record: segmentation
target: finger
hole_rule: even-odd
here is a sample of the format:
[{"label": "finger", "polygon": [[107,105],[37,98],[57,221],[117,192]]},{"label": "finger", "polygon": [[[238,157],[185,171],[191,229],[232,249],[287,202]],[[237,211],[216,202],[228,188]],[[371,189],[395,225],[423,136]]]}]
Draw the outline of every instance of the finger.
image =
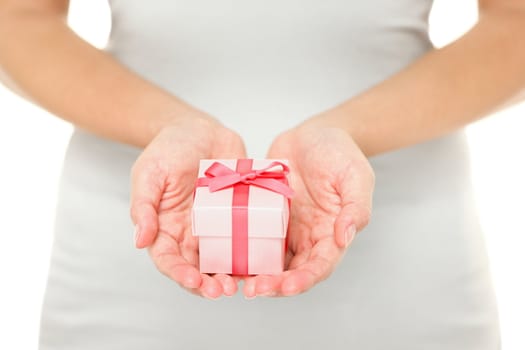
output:
[{"label": "finger", "polygon": [[307,263],[294,270],[290,270],[281,283],[280,293],[284,296],[291,296],[303,293],[310,289],[323,280],[330,274],[332,270],[330,266],[324,261],[317,259]]},{"label": "finger", "polygon": [[190,293],[196,296],[203,297],[203,296],[199,289],[197,288],[187,288],[179,284],[181,287]]},{"label": "finger", "polygon": [[172,252],[157,254],[150,247],[149,252],[158,270],[169,278],[175,281],[185,288],[193,289],[201,286],[202,280],[199,270],[180,255],[180,249],[176,242],[170,242],[172,246],[171,247]]},{"label": "finger", "polygon": [[254,276],[247,276],[243,279],[244,281],[243,293],[246,299],[251,299],[257,296],[277,296],[279,293],[280,280],[283,278],[279,275],[275,276],[269,275],[256,275]]},{"label": "finger", "polygon": [[[202,278],[200,272],[192,265],[184,261],[172,265],[172,267],[167,270],[165,274],[172,279],[179,283],[183,286],[187,288],[197,288],[201,286],[202,282]],[[161,268],[161,272],[163,272]]]},{"label": "finger", "polygon": [[255,276],[246,276],[246,277],[242,279],[244,280],[243,293],[246,299],[251,299],[256,297],[256,290],[255,292],[256,283]]},{"label": "finger", "polygon": [[361,230],[369,223],[372,207],[372,199],[374,184],[374,175],[372,169],[366,160],[359,162],[352,163],[352,166],[347,169],[337,182],[336,189],[341,198],[342,207],[335,221],[335,240],[339,247],[344,248],[348,247],[357,233]]},{"label": "finger", "polygon": [[144,165],[139,160],[134,166],[132,170],[131,183],[131,206],[130,211],[132,220],[136,226],[135,242],[136,248],[143,248],[152,244],[156,237],[158,230],[158,209],[164,188],[165,177],[160,169],[154,165],[150,166]]},{"label": "finger", "polygon": [[224,295],[228,296],[232,296],[236,293],[238,288],[237,285],[236,281],[231,276],[224,274],[216,274],[212,277],[215,278],[221,284]]},{"label": "finger", "polygon": [[299,294],[308,290],[318,283],[324,280],[332,273],[344,254],[339,248],[333,244],[333,240],[327,237],[316,244],[312,250],[307,261],[290,270],[283,276],[283,280],[281,284],[281,295],[288,296]]},{"label": "finger", "polygon": [[199,265],[199,259],[198,242],[195,237],[189,237],[189,239],[185,239],[185,241],[181,243],[178,243],[179,247],[179,252],[182,257],[190,264],[196,267],[200,266]]},{"label": "finger", "polygon": [[216,279],[206,274],[201,274],[202,283],[199,289],[202,295],[207,298],[211,299],[215,299],[220,297],[223,293],[223,289],[221,283]]},{"label": "finger", "polygon": [[320,282],[320,278],[309,270],[307,269],[298,269],[290,272],[290,274],[283,280],[281,288],[281,294],[284,296],[292,296],[303,293],[312,288],[316,284]]},{"label": "finger", "polygon": [[274,297],[280,294],[281,285],[283,278],[283,274],[279,275],[259,275],[255,277],[255,295],[257,296]]},{"label": "finger", "polygon": [[309,249],[304,249],[299,252],[298,252],[290,258],[287,270],[291,270],[295,269],[299,266],[307,262],[309,258],[311,252],[311,248]]}]

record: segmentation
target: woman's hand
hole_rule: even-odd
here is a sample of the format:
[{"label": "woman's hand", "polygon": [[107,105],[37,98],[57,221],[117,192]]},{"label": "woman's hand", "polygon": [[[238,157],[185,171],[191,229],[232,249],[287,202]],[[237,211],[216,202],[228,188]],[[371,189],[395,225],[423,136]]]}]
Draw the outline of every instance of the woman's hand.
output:
[{"label": "woman's hand", "polygon": [[288,236],[287,269],[279,276],[260,275],[246,278],[244,288],[245,297],[266,296],[289,296],[298,294],[306,291],[329,276],[334,270],[357,232],[367,225],[370,217],[374,175],[367,159],[346,132],[336,128],[318,128],[303,126],[280,135],[274,142],[269,151],[267,158],[288,159],[290,163],[290,185],[296,193],[292,200]]},{"label": "woman's hand", "polygon": [[137,248],[149,247],[149,253],[157,267],[164,274],[192,292],[210,298],[216,298],[222,295],[233,295],[237,290],[237,281],[230,276],[223,274],[209,275],[199,273],[198,239],[192,236],[191,227],[191,209],[195,182],[198,174],[199,160],[205,158],[245,158],[245,149],[241,138],[235,133],[209,118],[201,117],[191,117],[165,127],[145,149],[132,168],[131,215],[136,227],[135,239]]}]

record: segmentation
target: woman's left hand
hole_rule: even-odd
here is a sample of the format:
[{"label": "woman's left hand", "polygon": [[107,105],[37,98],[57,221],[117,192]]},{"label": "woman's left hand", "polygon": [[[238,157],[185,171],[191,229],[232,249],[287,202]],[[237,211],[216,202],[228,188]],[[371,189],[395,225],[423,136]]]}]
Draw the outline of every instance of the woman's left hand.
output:
[{"label": "woman's left hand", "polygon": [[336,128],[316,128],[303,126],[296,128],[281,135],[273,142],[268,154],[268,158],[277,159],[288,159],[290,163],[290,184],[295,193],[291,203],[286,271],[277,276],[261,275],[246,278],[244,286],[244,295],[249,298],[257,296],[290,296],[304,292],[328,277],[334,270],[357,232],[366,226],[370,218],[374,176],[373,171],[367,159],[353,140],[346,132]]}]

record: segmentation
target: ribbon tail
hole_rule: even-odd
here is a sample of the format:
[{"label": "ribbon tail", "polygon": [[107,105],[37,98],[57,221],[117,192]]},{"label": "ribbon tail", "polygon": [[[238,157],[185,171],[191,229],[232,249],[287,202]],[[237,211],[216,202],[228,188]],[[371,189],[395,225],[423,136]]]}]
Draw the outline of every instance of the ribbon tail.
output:
[{"label": "ribbon tail", "polygon": [[201,177],[203,178],[198,178],[196,182],[196,187],[205,187],[209,186],[209,185],[211,178]]}]

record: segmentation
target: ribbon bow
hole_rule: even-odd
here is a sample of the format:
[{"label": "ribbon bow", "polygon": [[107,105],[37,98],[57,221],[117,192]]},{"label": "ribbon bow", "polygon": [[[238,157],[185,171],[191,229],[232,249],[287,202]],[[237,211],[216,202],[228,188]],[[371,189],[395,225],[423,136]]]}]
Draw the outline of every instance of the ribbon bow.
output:
[{"label": "ribbon bow", "polygon": [[[204,186],[208,187],[210,192],[215,192],[223,189],[228,188],[240,183],[244,184],[257,186],[283,195],[288,198],[292,198],[293,192],[286,182],[286,176],[289,172],[289,167],[282,162],[274,161],[266,167],[262,169],[254,170],[242,174],[233,170],[221,163],[215,161],[205,172],[205,177],[198,179],[197,186]],[[270,169],[280,167],[281,169],[277,171],[270,171]]]}]

